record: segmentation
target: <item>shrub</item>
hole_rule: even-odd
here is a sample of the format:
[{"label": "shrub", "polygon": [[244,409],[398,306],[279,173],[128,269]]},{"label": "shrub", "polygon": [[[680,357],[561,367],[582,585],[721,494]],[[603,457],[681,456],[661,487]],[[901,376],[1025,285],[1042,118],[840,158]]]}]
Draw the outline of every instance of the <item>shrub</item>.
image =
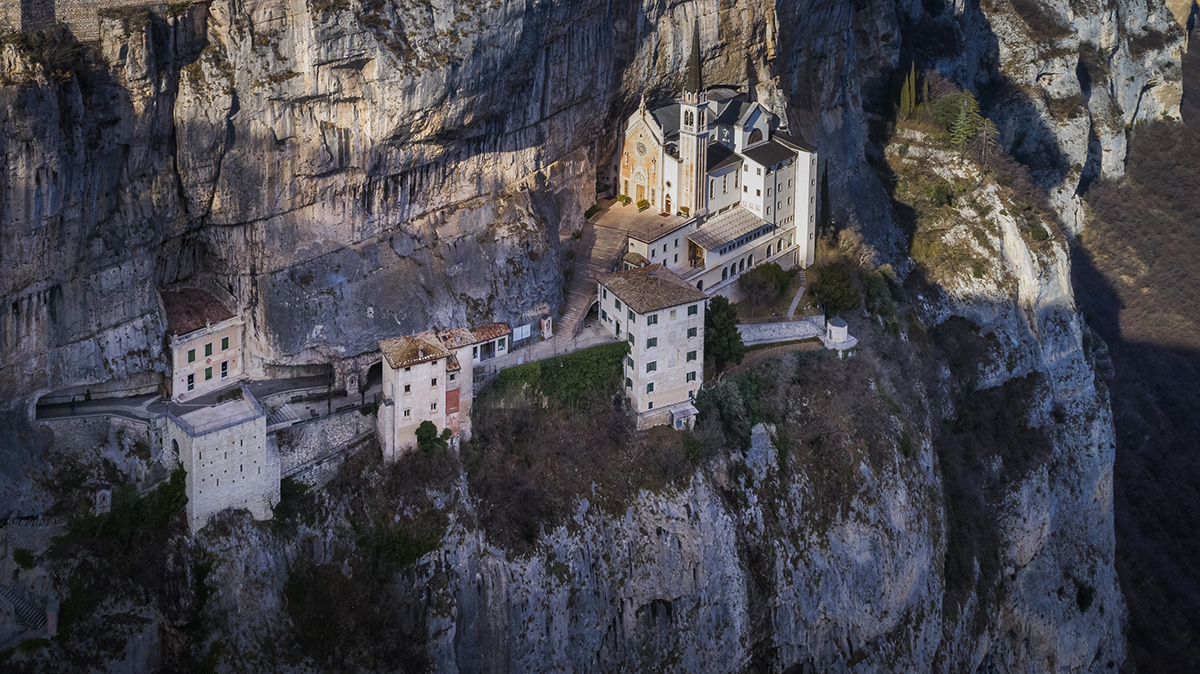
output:
[{"label": "shrub", "polygon": [[844,266],[835,263],[823,265],[817,269],[817,279],[813,282],[812,289],[819,304],[823,305],[827,314],[834,314],[859,308],[862,302],[861,295],[854,285],[853,279],[850,273]]},{"label": "shrub", "polygon": [[428,420],[421,422],[415,433],[418,447],[422,452],[440,452],[446,450],[452,433],[448,428],[439,433],[435,424]]},{"label": "shrub", "polygon": [[35,559],[32,551],[25,548],[15,548],[13,552],[13,560],[20,568],[28,570],[33,568],[35,564]]},{"label": "shrub", "polygon": [[167,8],[167,18],[174,18],[182,16],[186,14],[192,4],[190,0],[184,0],[186,1],[168,3]]},{"label": "shrub", "polygon": [[779,298],[788,287],[791,276],[776,263],[767,263],[755,267],[748,271],[739,278],[738,282],[748,301],[755,305],[761,306],[772,302]]},{"label": "shrub", "polygon": [[1040,242],[1049,240],[1049,235],[1046,229],[1041,224],[1033,223],[1028,227],[1031,238],[1035,241]]},{"label": "shrub", "polygon": [[629,205],[633,200],[627,195],[621,194],[616,197],[618,202],[625,206]]},{"label": "shrub", "polygon": [[601,208],[598,204],[594,204],[586,210],[584,214],[585,219],[589,219],[601,210]]},{"label": "shrub", "polygon": [[744,357],[746,349],[737,326],[737,310],[724,296],[715,296],[710,301],[705,317],[705,332],[704,339],[705,359],[712,363],[712,374],[720,373],[729,362],[740,363]]},{"label": "shrub", "polygon": [[637,202],[637,206],[639,210],[645,210],[649,208],[650,204],[648,200],[642,199]]}]

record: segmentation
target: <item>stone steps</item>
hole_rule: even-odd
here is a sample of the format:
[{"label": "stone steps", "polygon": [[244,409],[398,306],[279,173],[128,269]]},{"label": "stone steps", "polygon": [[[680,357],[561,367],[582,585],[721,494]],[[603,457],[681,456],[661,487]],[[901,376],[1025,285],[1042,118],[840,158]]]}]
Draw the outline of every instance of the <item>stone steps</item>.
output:
[{"label": "stone steps", "polygon": [[46,623],[46,613],[19,596],[8,586],[0,585],[0,601],[7,604],[19,621],[32,629],[42,629]]},{"label": "stone steps", "polygon": [[589,223],[585,223],[582,236],[575,247],[576,255],[573,274],[569,283],[565,307],[559,325],[559,331],[572,337],[578,334],[590,306],[597,299],[596,276],[616,269],[625,250],[627,238],[626,233],[620,230],[604,227],[596,227]]}]

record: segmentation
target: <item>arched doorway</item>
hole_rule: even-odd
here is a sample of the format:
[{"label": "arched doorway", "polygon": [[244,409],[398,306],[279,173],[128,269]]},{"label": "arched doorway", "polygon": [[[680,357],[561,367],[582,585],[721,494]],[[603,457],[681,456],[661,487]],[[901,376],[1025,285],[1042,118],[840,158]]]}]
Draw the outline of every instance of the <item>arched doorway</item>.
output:
[{"label": "arched doorway", "polygon": [[663,209],[667,214],[672,213],[671,203],[671,199],[669,194],[664,196],[664,205]]}]

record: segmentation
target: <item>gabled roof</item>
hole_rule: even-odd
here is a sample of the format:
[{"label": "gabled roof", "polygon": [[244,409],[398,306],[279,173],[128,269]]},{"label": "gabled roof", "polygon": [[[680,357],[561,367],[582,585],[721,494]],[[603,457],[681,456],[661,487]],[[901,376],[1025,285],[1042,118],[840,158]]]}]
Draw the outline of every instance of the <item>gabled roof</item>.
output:
[{"label": "gabled roof", "polygon": [[431,330],[414,335],[388,339],[381,342],[380,347],[391,368],[396,369],[449,356],[449,352],[435,334]]},{"label": "gabled roof", "polygon": [[795,157],[797,152],[772,138],[772,139],[748,149],[743,150],[742,154],[747,158],[763,166],[771,166]]},{"label": "gabled roof", "polygon": [[742,116],[752,109],[754,104],[745,101],[740,98],[734,98],[728,100],[723,106],[713,123],[722,125],[737,126]]},{"label": "gabled roof", "polygon": [[699,246],[710,251],[715,250],[742,237],[768,224],[765,220],[740,205],[728,211],[712,216],[697,229],[690,233],[687,238]]},{"label": "gabled roof", "polygon": [[719,143],[709,143],[707,151],[707,164],[709,173],[715,172],[728,166],[739,164],[743,161],[742,157],[733,150]]},{"label": "gabled roof", "polygon": [[203,290],[192,288],[185,288],[177,291],[160,291],[168,326],[167,333],[173,336],[184,335],[218,322],[232,318],[236,315],[227,309],[215,296]]},{"label": "gabled roof", "polygon": [[493,322],[480,325],[470,329],[460,328],[439,333],[438,337],[447,349],[456,349],[471,345],[493,340],[510,334],[510,330],[506,323]]},{"label": "gabled roof", "polygon": [[678,136],[680,119],[680,106],[677,102],[673,104],[652,110],[651,115],[661,128],[664,138],[670,138]]},{"label": "gabled roof", "polygon": [[807,152],[817,152],[817,148],[806,143],[802,140],[785,132],[775,131],[772,135],[773,139],[777,140],[786,146]]},{"label": "gabled roof", "polygon": [[707,299],[703,293],[660,264],[600,275],[597,281],[624,302],[635,312],[640,314]]}]

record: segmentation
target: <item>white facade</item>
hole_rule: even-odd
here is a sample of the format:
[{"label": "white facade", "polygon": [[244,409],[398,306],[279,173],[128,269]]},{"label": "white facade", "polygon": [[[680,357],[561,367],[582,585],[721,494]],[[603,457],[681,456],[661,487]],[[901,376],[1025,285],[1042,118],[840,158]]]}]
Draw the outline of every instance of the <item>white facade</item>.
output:
[{"label": "white facade", "polygon": [[246,509],[257,520],[269,519],[280,495],[280,463],[278,455],[270,450],[267,442],[266,413],[247,389],[241,388],[240,397],[212,406],[186,412],[168,411],[164,444],[176,456],[186,471],[187,512],[190,530],[194,533],[207,524],[210,516],[227,509]]},{"label": "white facade", "polygon": [[170,338],[170,346],[172,367],[171,392],[173,400],[182,402],[229,385],[242,377],[244,366],[242,339],[243,320],[235,316],[187,334]]},{"label": "white facade", "polygon": [[[630,353],[624,365],[624,390],[637,416],[638,429],[666,423],[682,428],[691,426],[696,410],[690,405],[703,382],[705,297],[668,270],[656,265],[601,276],[598,285],[599,306],[601,323],[611,334],[630,343]],[[642,279],[656,274],[674,276],[673,284],[683,287],[669,288],[667,293],[656,294],[651,287],[648,292]]]},{"label": "white facade", "polygon": [[474,365],[506,353],[511,346],[509,330],[502,324],[490,324],[470,330],[461,329],[438,334],[429,332],[382,341],[383,398],[378,413],[378,430],[385,459],[391,461],[417,446],[416,431],[422,422],[429,421],[440,431],[450,428],[452,440],[458,441],[470,439]]}]

